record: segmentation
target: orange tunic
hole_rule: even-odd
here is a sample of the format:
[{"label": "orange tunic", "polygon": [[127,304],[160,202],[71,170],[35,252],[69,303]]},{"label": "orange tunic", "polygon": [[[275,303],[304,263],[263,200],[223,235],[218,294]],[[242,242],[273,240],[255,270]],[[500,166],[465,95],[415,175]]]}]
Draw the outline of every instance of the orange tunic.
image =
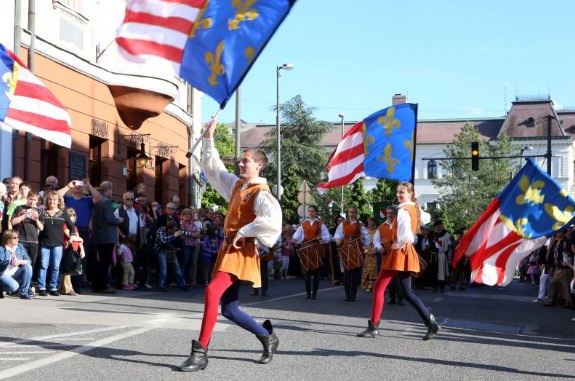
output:
[{"label": "orange tunic", "polygon": [[392,224],[386,223],[382,223],[378,228],[380,236],[381,246],[385,249],[385,253],[389,252],[391,245],[393,241],[393,237]]},{"label": "orange tunic", "polygon": [[[348,244],[353,240],[357,238],[361,238],[361,229],[363,225],[359,220],[353,223],[347,220],[345,220],[342,227],[344,238],[342,243],[342,247]],[[363,247],[363,243],[361,239],[357,242],[361,242],[361,247]]]},{"label": "orange tunic", "polygon": [[[381,269],[392,270],[396,270],[404,272],[409,272],[418,273],[420,270],[418,255],[413,244],[406,244],[403,249],[395,250],[390,250],[388,254],[383,258],[382,262]],[[401,208],[407,210],[411,219],[411,230],[415,236],[418,225],[418,219],[416,207],[413,205],[407,205]],[[397,242],[397,219],[393,222],[392,229],[392,242]]]},{"label": "orange tunic", "polygon": [[315,252],[320,258],[324,258],[325,256],[323,245],[321,242],[321,228],[323,223],[320,221],[315,221],[312,227],[310,220],[308,220],[304,222],[303,221],[302,226],[304,239],[302,243],[302,247],[309,245],[311,240],[318,239],[314,242],[315,248]]},{"label": "orange tunic", "polygon": [[[241,280],[253,283],[253,287],[257,288],[261,287],[260,260],[255,244],[254,240],[246,240],[245,245],[239,249],[235,249],[231,243],[224,242],[220,248],[214,268],[214,273],[218,271],[229,273],[234,275]],[[224,225],[225,236],[229,239],[234,237],[240,228],[252,222],[256,216],[254,212],[254,201],[258,193],[262,190],[270,191],[267,184],[254,184],[248,185],[246,189],[241,190],[242,185],[241,181],[237,181],[230,199]]]}]

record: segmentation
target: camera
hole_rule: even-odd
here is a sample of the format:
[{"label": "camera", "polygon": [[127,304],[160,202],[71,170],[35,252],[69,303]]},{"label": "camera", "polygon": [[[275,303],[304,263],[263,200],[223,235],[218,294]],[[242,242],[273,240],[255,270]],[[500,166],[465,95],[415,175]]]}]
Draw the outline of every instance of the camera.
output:
[{"label": "camera", "polygon": [[76,180],[75,182],[74,180],[74,184],[77,188],[78,187],[84,186],[84,182],[81,180]]}]

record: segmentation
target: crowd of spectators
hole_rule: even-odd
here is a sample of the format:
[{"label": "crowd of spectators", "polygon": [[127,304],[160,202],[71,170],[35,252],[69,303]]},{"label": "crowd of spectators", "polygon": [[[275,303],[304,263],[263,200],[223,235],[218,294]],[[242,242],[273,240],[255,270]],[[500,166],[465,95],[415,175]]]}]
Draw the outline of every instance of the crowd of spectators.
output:
[{"label": "crowd of spectators", "polygon": [[[58,179],[49,175],[42,191],[37,192],[19,177],[15,176],[0,183],[0,213],[2,240],[0,251],[0,298],[7,294],[28,299],[38,296],[74,296],[89,290],[98,293],[116,293],[118,289],[129,291],[137,289],[147,290],[155,288],[164,292],[174,285],[185,291],[197,285],[206,285],[209,281],[218,250],[223,241],[223,215],[211,209],[182,208],[178,196],[173,196],[164,208],[156,200],[148,201],[145,186],[141,183],[132,191],[125,192],[120,200],[112,200],[113,184],[106,180],[96,188],[85,178],[71,181],[62,188],[58,188]],[[82,271],[78,273],[60,273],[60,266],[65,250],[70,244],[82,259]]]},{"label": "crowd of spectators", "polygon": [[[223,223],[225,216],[215,210],[181,206],[179,197],[175,194],[164,207],[157,201],[147,199],[145,185],[140,184],[132,191],[125,192],[119,201],[112,200],[113,184],[106,181],[94,188],[88,179],[74,180],[59,189],[57,177],[49,176],[41,192],[30,188],[30,184],[16,176],[0,182],[0,215],[2,234],[0,250],[0,298],[7,294],[31,300],[34,296],[73,296],[88,290],[99,293],[116,293],[118,289],[126,291],[156,289],[163,292],[175,287],[187,292],[192,287],[208,285],[219,248],[224,241]],[[518,266],[517,274],[520,279],[538,288],[536,301],[545,306],[574,308],[575,288],[573,284],[574,274],[575,235],[570,227],[564,232],[557,233],[546,245],[526,257]],[[462,231],[448,232],[439,219],[431,225],[421,226],[416,242],[416,250],[429,266],[414,282],[414,288],[442,292],[447,289],[460,290],[475,286],[470,281],[470,270],[466,257],[455,265],[450,262],[462,235]],[[306,279],[306,270],[301,266],[294,234],[300,226],[284,223],[281,235],[273,248],[261,248],[262,285],[261,295],[269,295],[268,280]],[[330,242],[324,245],[323,264],[313,277],[328,280],[334,285],[344,284],[346,271],[339,256],[335,236],[346,216],[340,215],[326,223],[330,234]],[[365,291],[370,292],[383,256],[371,243],[364,245],[364,262],[358,280]],[[64,250],[71,244],[82,254],[83,270],[81,274],[61,274],[59,270]],[[371,217],[365,225],[371,241],[378,228]],[[390,287],[390,303],[402,304],[401,296]],[[392,222],[394,211],[391,207],[388,211]],[[358,292],[354,282],[352,292]]]}]

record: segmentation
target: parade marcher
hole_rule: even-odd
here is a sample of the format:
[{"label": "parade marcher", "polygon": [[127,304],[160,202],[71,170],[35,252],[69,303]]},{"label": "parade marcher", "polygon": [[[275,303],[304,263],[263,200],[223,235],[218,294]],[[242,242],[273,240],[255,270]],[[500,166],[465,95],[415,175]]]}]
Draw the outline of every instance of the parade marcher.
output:
[{"label": "parade marcher", "polygon": [[[386,221],[379,226],[374,238],[374,246],[377,252],[379,252],[383,257],[391,251],[391,246],[393,242],[393,223],[395,220],[397,212],[397,207],[393,206],[386,207]],[[399,279],[396,275],[389,284],[388,288],[390,296],[390,300],[389,304],[394,304],[403,305],[403,298],[400,289]]]},{"label": "parade marcher", "polygon": [[[428,225],[425,224],[420,227],[420,232],[417,236],[416,242],[414,245],[416,250],[420,256],[427,263],[431,263],[431,255],[429,238],[429,234],[431,230]],[[426,285],[428,287],[432,285],[432,278],[429,271],[425,271],[415,279],[414,278],[413,287],[415,289],[425,289]]]},{"label": "parade marcher", "polygon": [[213,139],[216,122],[214,118],[206,128],[203,143],[202,169],[211,185],[229,202],[224,227],[226,239],[219,252],[215,266],[212,280],[206,289],[204,311],[199,339],[192,341],[191,356],[179,366],[179,370],[190,372],[206,369],[208,362],[208,347],[218,314],[218,306],[221,300],[221,311],[223,316],[255,335],[263,346],[263,353],[258,362],[265,364],[270,363],[279,345],[279,341],[268,319],[260,326],[254,318],[239,308],[239,289],[242,281],[252,283],[256,288],[261,284],[259,259],[255,244],[256,237],[264,246],[273,246],[281,232],[282,211],[278,201],[271,194],[266,179],[260,177],[260,173],[267,162],[267,157],[263,151],[255,149],[245,149],[238,164],[240,177],[228,172],[215,147]]},{"label": "parade marcher", "polygon": [[384,295],[386,287],[394,276],[398,275],[400,280],[400,287],[404,297],[417,311],[429,329],[423,339],[429,341],[439,330],[439,326],[434,317],[413,291],[411,285],[412,274],[419,272],[420,268],[418,255],[414,247],[415,235],[418,231],[421,224],[422,213],[418,203],[413,185],[409,183],[400,183],[397,188],[397,195],[399,203],[397,217],[393,224],[393,242],[387,255],[383,258],[381,270],[374,286],[373,295],[372,314],[366,330],[358,334],[359,337],[367,337],[372,338],[379,334],[380,319],[384,304]]},{"label": "parade marcher", "polygon": [[[465,290],[467,285],[466,273],[469,266],[469,261],[466,256],[462,256],[458,263],[454,264],[451,264],[451,284],[450,289],[455,291],[456,287],[460,290]],[[455,231],[451,240],[452,246],[452,252],[455,252],[460,242],[463,235],[463,231]],[[536,268],[538,269],[538,267],[535,263],[537,256],[535,252],[533,255],[533,261]]]},{"label": "parade marcher", "polygon": [[251,295],[257,296],[261,287],[261,294],[264,297],[268,296],[268,290],[270,274],[269,267],[271,261],[273,264],[274,254],[273,250],[269,247],[264,246],[261,242],[257,241],[258,252],[260,260],[260,268],[261,284],[260,288],[252,287],[252,291]]},{"label": "parade marcher", "polygon": [[[322,259],[325,258],[324,248],[323,245],[329,243],[331,237],[327,228],[324,223],[317,218],[317,207],[311,204],[308,208],[309,218],[299,226],[293,236],[293,242],[300,245],[302,247],[313,245],[314,255]],[[306,292],[305,299],[316,299],[319,286],[320,274],[320,267],[306,271],[304,276]],[[313,286],[312,283],[312,277],[313,279]]]},{"label": "parade marcher", "polygon": [[[363,246],[369,245],[370,241],[370,236],[365,226],[357,218],[357,209],[354,207],[348,207],[347,218],[338,227],[334,235],[335,240],[338,247],[344,248],[348,247],[352,250],[356,251],[356,255],[363,255]],[[350,301],[354,302],[356,298],[357,290],[361,280],[361,266],[349,270],[345,267],[343,276],[345,295],[346,293],[345,301]]]},{"label": "parade marcher", "polygon": [[370,236],[370,244],[364,247],[365,259],[362,275],[361,285],[366,291],[371,292],[373,288],[373,285],[377,276],[378,268],[377,252],[374,247],[374,237],[377,231],[377,227],[375,222],[375,218],[369,217],[367,220],[367,229]]},{"label": "parade marcher", "polygon": [[429,248],[431,252],[431,259],[427,271],[430,271],[433,277],[432,289],[433,293],[438,291],[443,292],[445,291],[445,286],[449,281],[449,251],[451,247],[451,236],[449,232],[443,228],[443,223],[441,220],[437,220],[433,225],[433,231],[428,234],[429,244],[430,244]]},{"label": "parade marcher", "polygon": [[345,219],[342,215],[338,215],[335,219],[335,225],[329,229],[330,236],[332,237],[328,247],[329,251],[329,257],[332,282],[333,285],[340,285],[343,279],[343,265],[338,257],[337,248],[336,242],[334,236],[336,231],[339,226]]}]

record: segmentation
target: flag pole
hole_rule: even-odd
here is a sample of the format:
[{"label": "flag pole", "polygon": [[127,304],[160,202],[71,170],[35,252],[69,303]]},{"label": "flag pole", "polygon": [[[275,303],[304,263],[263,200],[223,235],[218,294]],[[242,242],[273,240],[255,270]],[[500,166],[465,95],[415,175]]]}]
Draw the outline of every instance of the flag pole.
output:
[{"label": "flag pole", "polygon": [[[193,153],[199,144],[202,140],[204,136],[206,129],[204,128],[198,139],[186,154],[186,157],[189,158],[193,155]],[[206,125],[208,125],[213,121],[217,119],[219,115],[222,110],[222,108],[220,108]]]}]

